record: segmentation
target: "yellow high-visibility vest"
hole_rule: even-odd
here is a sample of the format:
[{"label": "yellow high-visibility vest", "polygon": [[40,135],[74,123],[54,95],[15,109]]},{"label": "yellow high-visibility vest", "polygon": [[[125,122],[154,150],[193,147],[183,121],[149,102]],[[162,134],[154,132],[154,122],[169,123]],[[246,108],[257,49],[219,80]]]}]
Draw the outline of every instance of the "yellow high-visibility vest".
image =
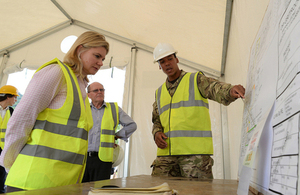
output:
[{"label": "yellow high-visibility vest", "polygon": [[106,103],[106,105],[102,119],[101,126],[101,131],[100,144],[99,149],[98,156],[101,161],[108,162],[112,162],[113,158],[113,150],[115,138],[115,133],[117,126],[119,123],[119,113],[118,104],[116,103]]},{"label": "yellow high-visibility vest", "polygon": [[1,126],[0,133],[0,146],[3,151],[5,139],[5,135],[7,126],[7,124],[11,116],[10,110],[8,109],[5,114],[4,118],[2,119],[1,115],[0,118],[0,125],[1,123],[0,128]]},{"label": "yellow high-visibility vest", "polygon": [[202,97],[198,89],[197,82],[197,73],[188,73],[183,76],[172,98],[168,92],[165,82],[161,87],[156,90],[156,97],[160,120],[163,127],[164,131],[168,138],[165,140],[168,144],[167,148],[163,149],[158,148],[157,152],[157,156],[187,155],[213,154],[213,149],[211,127],[208,100]]},{"label": "yellow high-visibility vest", "polygon": [[51,64],[59,64],[63,72],[67,85],[67,97],[62,107],[58,109],[53,109],[47,108],[39,114],[29,138],[26,144],[17,157],[8,174],[6,181],[6,185],[14,187],[28,190],[53,187],[74,184],[81,181],[84,171],[88,145],[88,132],[91,128],[93,124],[92,115],[87,97],[84,103],[79,85],[76,76],[69,66],[64,64],[56,58],[42,66],[37,71]]}]

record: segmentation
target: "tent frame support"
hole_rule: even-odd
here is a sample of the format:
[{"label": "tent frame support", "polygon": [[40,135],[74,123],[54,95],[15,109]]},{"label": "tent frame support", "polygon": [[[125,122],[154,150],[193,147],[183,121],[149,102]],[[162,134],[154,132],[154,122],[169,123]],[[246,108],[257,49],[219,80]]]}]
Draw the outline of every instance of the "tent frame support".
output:
[{"label": "tent frame support", "polygon": [[[7,52],[3,54],[3,56],[0,67],[0,86],[2,86],[6,85],[6,82],[8,75],[5,75],[3,72],[4,69],[6,68],[7,62],[10,56],[9,52],[7,50]],[[3,80],[4,76],[6,78],[4,79]],[[4,84],[4,81],[5,79],[5,82]]]},{"label": "tent frame support", "polygon": [[221,104],[220,103],[221,119],[221,124],[222,142],[222,148],[223,154],[222,152],[223,164],[223,178],[226,179],[231,179],[231,175],[230,160],[230,152],[229,147],[230,149],[229,140],[229,135],[228,122],[227,111],[227,107]]},{"label": "tent frame support", "polygon": [[5,53],[14,51],[22,47],[26,46],[43,38],[47,36],[52,34],[53,33],[57,32],[71,25],[72,23],[72,21],[68,21],[64,22],[48,29],[32,36],[14,44],[7,47],[1,50],[0,51],[0,55],[5,54]]},{"label": "tent frame support", "polygon": [[73,20],[69,14],[61,7],[59,3],[58,4],[56,0],[51,0],[54,5],[65,15],[68,19],[72,21]]},{"label": "tent frame support", "polygon": [[[129,69],[130,73],[129,75],[128,100],[127,105],[127,109],[126,113],[133,118],[132,113],[133,115],[133,103],[134,85],[135,72],[136,62],[136,54],[138,50],[138,49],[134,44],[133,47],[131,49],[131,61]],[[129,163],[130,159],[129,158],[130,154],[129,153],[131,144],[130,143],[131,140],[129,139],[125,146],[124,164],[123,173],[123,177],[126,177],[130,176],[130,168]]]},{"label": "tent frame support", "polygon": [[223,46],[222,53],[221,71],[221,76],[224,76],[225,73],[226,59],[228,47],[228,43],[229,37],[230,27],[232,11],[233,0],[227,0],[226,5],[225,21],[224,26]]}]

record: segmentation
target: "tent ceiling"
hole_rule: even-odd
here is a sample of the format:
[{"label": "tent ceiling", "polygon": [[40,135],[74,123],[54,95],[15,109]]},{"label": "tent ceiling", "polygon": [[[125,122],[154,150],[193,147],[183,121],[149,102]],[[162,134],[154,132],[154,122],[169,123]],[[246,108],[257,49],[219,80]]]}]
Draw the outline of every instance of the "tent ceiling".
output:
[{"label": "tent ceiling", "polygon": [[0,54],[12,50],[13,46],[32,38],[57,26],[68,25],[74,21],[80,24],[85,24],[110,33],[122,38],[145,45],[150,52],[159,42],[170,42],[178,51],[178,56],[182,59],[199,65],[199,67],[204,67],[213,72],[220,75],[222,71],[227,47],[227,37],[231,8],[232,0],[216,0],[212,1],[202,0],[149,0],[145,1],[137,0],[51,0],[12,0],[0,0],[0,7],[1,26],[0,31]]}]

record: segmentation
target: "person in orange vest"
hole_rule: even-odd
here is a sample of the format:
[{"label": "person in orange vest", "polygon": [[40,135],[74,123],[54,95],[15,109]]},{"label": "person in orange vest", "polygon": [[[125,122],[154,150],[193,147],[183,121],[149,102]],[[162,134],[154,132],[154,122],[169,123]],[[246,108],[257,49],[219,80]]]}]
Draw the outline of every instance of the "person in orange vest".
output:
[{"label": "person in orange vest", "polygon": [[227,105],[239,98],[244,98],[245,90],[242,85],[233,85],[221,82],[215,79],[204,76],[203,72],[190,73],[180,70],[178,66],[179,60],[176,55],[177,52],[171,44],[167,43],[159,43],[155,48],[153,52],[154,62],[158,63],[159,67],[167,76],[166,82],[156,90],[155,99],[152,116],[153,128],[152,132],[157,148],[157,157],[151,166],[153,176],[190,177],[209,179],[213,179],[212,168],[214,161],[210,156],[213,154],[213,148],[211,126],[209,112],[208,99]]},{"label": "person in orange vest", "polygon": [[93,125],[92,116],[88,98],[85,89],[89,81],[87,76],[96,74],[102,66],[109,49],[109,44],[103,35],[93,31],[86,31],[78,37],[65,56],[63,62],[56,58],[43,65],[36,71],[27,87],[24,95],[15,110],[13,115],[8,123],[5,140],[5,144],[4,149],[0,157],[0,163],[8,172],[6,183],[8,192],[24,190],[30,190],[54,187],[80,183],[82,179],[84,171],[88,145],[88,132]]},{"label": "person in orange vest", "polygon": [[[18,95],[19,96],[17,88],[13,86],[9,85],[5,85],[0,88],[0,121],[0,149],[0,155],[4,147],[5,138],[5,134],[7,126],[7,124],[14,110],[11,106],[13,106],[17,100]],[[6,175],[7,174],[4,167],[0,166],[0,193],[5,193],[6,191],[5,183]]]}]

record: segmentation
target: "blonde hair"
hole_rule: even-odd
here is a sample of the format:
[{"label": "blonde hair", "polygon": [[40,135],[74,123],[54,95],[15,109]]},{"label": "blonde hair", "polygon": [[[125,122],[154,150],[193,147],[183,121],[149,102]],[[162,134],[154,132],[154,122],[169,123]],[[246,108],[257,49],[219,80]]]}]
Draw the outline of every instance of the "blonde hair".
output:
[{"label": "blonde hair", "polygon": [[[106,41],[104,36],[94,31],[87,31],[80,35],[71,47],[69,51],[66,54],[63,60],[63,62],[70,66],[74,73],[77,74],[84,79],[88,80],[87,76],[83,76],[82,72],[83,66],[80,58],[80,54],[85,51],[90,49],[91,48],[100,47],[104,47],[106,50],[108,54],[109,50],[109,43]],[[77,48],[82,44],[82,48],[78,54],[77,52]]]}]

